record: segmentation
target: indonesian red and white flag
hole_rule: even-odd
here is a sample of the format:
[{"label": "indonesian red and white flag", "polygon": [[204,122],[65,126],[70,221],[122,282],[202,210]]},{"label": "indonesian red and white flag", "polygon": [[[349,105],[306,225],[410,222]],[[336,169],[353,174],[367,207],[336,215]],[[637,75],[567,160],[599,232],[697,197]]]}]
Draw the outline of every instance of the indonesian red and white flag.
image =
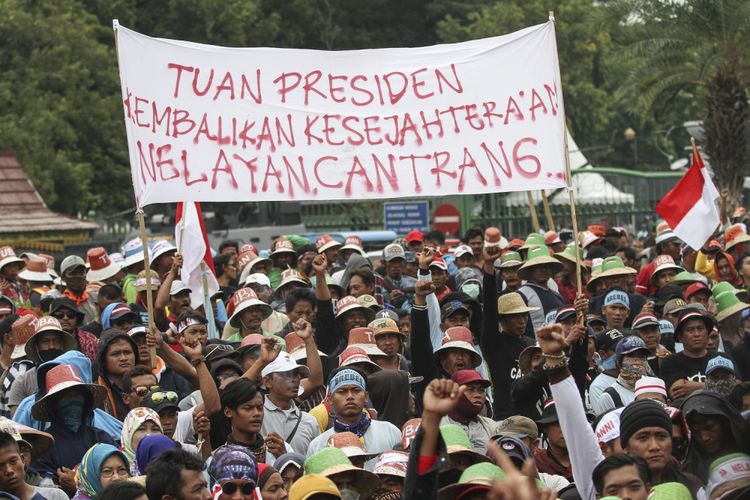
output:
[{"label": "indonesian red and white flag", "polygon": [[699,152],[694,144],[691,166],[682,178],[672,190],[668,192],[656,206],[656,211],[669,225],[677,236],[695,250],[700,249],[713,234],[720,222],[720,217],[715,201],[720,196],[714,184]]},{"label": "indonesian red and white flag", "polygon": [[177,206],[175,221],[175,241],[181,246],[178,250],[183,255],[183,266],[181,270],[181,279],[191,290],[191,305],[194,309],[202,305],[204,296],[201,263],[205,261],[207,270],[208,292],[209,299],[219,288],[215,275],[214,266],[210,247],[205,229],[200,203],[196,202],[179,202]]}]

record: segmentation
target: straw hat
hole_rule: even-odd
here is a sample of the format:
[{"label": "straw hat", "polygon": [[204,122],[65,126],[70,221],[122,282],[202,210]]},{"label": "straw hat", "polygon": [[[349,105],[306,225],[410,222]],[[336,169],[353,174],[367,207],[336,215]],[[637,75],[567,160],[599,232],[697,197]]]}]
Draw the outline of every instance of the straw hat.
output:
[{"label": "straw hat", "polygon": [[55,440],[51,434],[31,428],[7,418],[0,416],[0,431],[10,433],[17,442],[23,442],[31,448],[31,461],[33,462],[45,456],[52,450]]},{"label": "straw hat", "polygon": [[315,243],[317,251],[320,254],[331,248],[334,248],[342,246],[342,244],[334,239],[328,234],[324,234],[317,239]]},{"label": "straw hat", "polygon": [[547,246],[543,244],[543,245],[530,248],[527,255],[527,261],[519,268],[518,275],[521,279],[528,280],[529,278],[529,271],[532,267],[548,265],[552,267],[552,274],[555,274],[563,270],[563,266],[558,259],[551,256]]},{"label": "straw hat", "polygon": [[636,269],[624,265],[623,260],[618,256],[610,256],[603,259],[601,266],[601,269],[597,277],[600,278],[616,276],[625,276],[634,274],[638,274]]},{"label": "straw hat", "polygon": [[732,289],[713,295],[717,305],[716,321],[721,322],[728,318],[749,308],[750,308],[750,304],[741,302]]},{"label": "straw hat", "polygon": [[354,473],[357,479],[355,483],[358,487],[358,491],[363,495],[373,491],[379,484],[379,478],[373,473],[354,466],[346,455],[341,449],[333,447],[325,448],[310,456],[305,460],[304,465],[305,474],[319,474],[327,477],[335,481],[334,477],[338,474],[346,472]]},{"label": "straw hat", "polygon": [[521,295],[516,291],[501,295],[498,299],[498,312],[499,316],[517,314],[528,313],[537,311],[539,308],[527,306]]},{"label": "straw hat", "polygon": [[537,233],[530,233],[527,237],[522,246],[517,250],[529,250],[534,247],[546,247],[546,241],[544,235]]},{"label": "straw hat", "polygon": [[26,263],[26,267],[18,275],[18,277],[27,281],[36,282],[52,282],[55,278],[48,273],[46,260],[36,258],[35,259],[31,259]]},{"label": "straw hat", "polygon": [[367,327],[352,328],[349,333],[347,347],[358,347],[364,350],[368,356],[387,356],[382,350],[377,347],[373,330]]},{"label": "straw hat", "polygon": [[705,278],[701,275],[697,273],[692,273],[688,271],[681,271],[672,280],[671,284],[680,285],[689,285],[695,283],[705,283]]},{"label": "straw hat", "polygon": [[[555,253],[553,256],[562,262],[565,261],[570,262],[576,265],[575,248],[575,244],[570,244],[561,252]],[[583,250],[579,249],[579,260],[581,268],[585,268],[584,261]]]},{"label": "straw hat", "polygon": [[725,250],[728,251],[735,246],[741,243],[750,242],[750,236],[747,232],[744,224],[734,224],[725,230]]},{"label": "straw hat", "polygon": [[511,268],[515,267],[519,267],[523,264],[523,260],[518,252],[510,251],[502,254],[500,258],[495,261],[494,267],[501,269]]},{"label": "straw hat", "polygon": [[12,263],[25,263],[21,258],[17,257],[12,247],[8,246],[0,246],[0,270],[5,266]]},{"label": "straw hat", "polygon": [[489,458],[475,451],[465,431],[457,425],[454,424],[440,425],[440,433],[446,445],[446,448],[449,455],[459,454],[468,457],[475,463],[486,462],[490,462]]},{"label": "straw hat", "polygon": [[477,463],[465,469],[460,476],[458,483],[451,484],[442,488],[438,492],[438,500],[452,500],[457,498],[461,498],[471,493],[484,491],[489,492],[492,488],[495,480],[504,480],[505,474],[501,468],[494,464],[490,463]]},{"label": "straw hat", "polygon": [[35,332],[31,338],[26,342],[24,350],[28,358],[37,364],[42,362],[38,355],[36,343],[40,335],[47,332],[54,332],[59,333],[62,339],[64,352],[70,351],[76,349],[78,345],[74,337],[63,330],[60,323],[55,317],[49,316],[44,316],[36,320],[35,325]]},{"label": "straw hat", "polygon": [[684,271],[684,268],[675,264],[674,259],[669,255],[663,254],[656,257],[653,261],[654,266],[654,270],[650,280],[653,285],[656,280],[658,273],[663,271],[672,269],[678,273]]},{"label": "straw hat", "polygon": [[103,247],[97,247],[87,250],[87,260],[90,266],[86,276],[87,281],[105,281],[112,278],[121,271],[122,266],[111,261],[109,256]]},{"label": "straw hat", "polygon": [[93,400],[93,407],[101,407],[107,397],[106,389],[102,386],[97,384],[85,384],[73,365],[61,364],[54,367],[47,372],[45,378],[45,386],[46,390],[45,395],[32,406],[31,413],[33,418],[41,422],[47,422],[51,420],[50,411],[54,409],[54,402],[57,396],[70,389],[80,388],[89,393]]},{"label": "straw hat", "polygon": [[441,342],[441,346],[434,351],[435,358],[439,360],[440,352],[455,348],[466,350],[471,354],[473,368],[478,367],[482,361],[481,357],[474,347],[473,336],[470,330],[461,326],[448,328],[445,332]]},{"label": "straw hat", "polygon": [[233,313],[229,320],[230,325],[235,328],[240,328],[240,320],[241,312],[251,307],[260,307],[263,311],[262,320],[267,319],[273,312],[272,308],[264,302],[258,299],[256,294],[251,288],[240,288],[235,293],[233,297],[234,298],[235,308]]}]

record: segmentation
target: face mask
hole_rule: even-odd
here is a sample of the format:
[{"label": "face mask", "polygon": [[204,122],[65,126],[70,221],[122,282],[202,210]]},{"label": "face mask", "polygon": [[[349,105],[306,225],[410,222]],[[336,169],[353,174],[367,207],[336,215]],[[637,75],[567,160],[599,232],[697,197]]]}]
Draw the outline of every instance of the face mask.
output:
[{"label": "face mask", "polygon": [[359,500],[360,496],[358,492],[354,490],[348,489],[341,489],[340,491],[341,499],[344,500]]},{"label": "face mask", "polygon": [[480,286],[477,284],[466,284],[461,287],[461,291],[468,295],[473,299],[478,299],[480,292]]},{"label": "face mask", "polygon": [[61,423],[69,430],[77,433],[82,423],[83,415],[84,400],[83,396],[71,396],[59,401],[56,406],[56,412]]},{"label": "face mask", "polygon": [[50,361],[54,359],[63,354],[63,351],[59,349],[48,349],[43,351],[38,351],[38,355],[42,362]]},{"label": "face mask", "polygon": [[721,379],[715,380],[707,379],[706,383],[706,387],[708,390],[716,392],[725,397],[729,397],[732,392],[736,386],[736,380],[733,378],[729,379]]},{"label": "face mask", "polygon": [[648,376],[652,371],[646,360],[640,359],[624,358],[622,364],[618,378],[625,387],[634,388],[635,384],[642,376],[646,375]]},{"label": "face mask", "polygon": [[602,360],[600,354],[596,353],[594,358],[597,365],[602,371],[615,370],[617,366],[616,365],[616,355],[614,354],[607,358]]}]

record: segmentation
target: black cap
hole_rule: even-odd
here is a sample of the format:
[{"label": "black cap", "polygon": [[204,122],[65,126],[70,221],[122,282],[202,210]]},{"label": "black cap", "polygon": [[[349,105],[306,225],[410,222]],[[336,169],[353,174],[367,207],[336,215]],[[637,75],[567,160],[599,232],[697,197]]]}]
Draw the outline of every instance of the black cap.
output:
[{"label": "black cap", "polygon": [[537,424],[542,425],[559,422],[559,419],[554,401],[548,401],[545,405],[543,410],[542,417],[536,421]]},{"label": "black cap", "polygon": [[179,397],[177,393],[172,391],[155,390],[157,391],[149,391],[144,397],[141,403],[141,406],[151,409],[158,413],[167,408],[174,408],[179,410]]},{"label": "black cap", "polygon": [[595,340],[595,346],[597,350],[605,350],[614,349],[618,343],[624,336],[620,330],[614,329],[609,330],[596,335]]},{"label": "black cap", "polygon": [[533,458],[533,454],[526,444],[516,437],[507,435],[501,435],[494,438],[493,440],[510,458],[517,467],[521,469],[528,458]]},{"label": "black cap", "polygon": [[60,297],[53,300],[50,306],[49,314],[52,315],[60,309],[65,308],[70,310],[74,312],[78,317],[78,324],[82,323],[86,315],[81,311],[73,300],[67,297]]}]

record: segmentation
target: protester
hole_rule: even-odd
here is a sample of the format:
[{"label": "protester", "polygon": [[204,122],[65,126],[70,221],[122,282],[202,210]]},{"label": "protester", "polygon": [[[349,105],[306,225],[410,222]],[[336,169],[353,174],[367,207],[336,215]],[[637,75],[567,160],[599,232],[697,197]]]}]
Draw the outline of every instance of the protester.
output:
[{"label": "protester", "polygon": [[13,495],[19,499],[30,499],[67,500],[69,497],[63,490],[55,488],[44,488],[28,484],[25,480],[25,465],[22,459],[16,439],[10,434],[0,430],[0,465],[2,465],[2,474],[0,474],[0,491]]},{"label": "protester", "polygon": [[89,449],[83,457],[78,471],[76,475],[77,490],[73,500],[85,500],[97,498],[103,489],[116,482],[125,480],[130,477],[130,469],[129,462],[125,455],[112,445],[106,444],[96,444]]}]

